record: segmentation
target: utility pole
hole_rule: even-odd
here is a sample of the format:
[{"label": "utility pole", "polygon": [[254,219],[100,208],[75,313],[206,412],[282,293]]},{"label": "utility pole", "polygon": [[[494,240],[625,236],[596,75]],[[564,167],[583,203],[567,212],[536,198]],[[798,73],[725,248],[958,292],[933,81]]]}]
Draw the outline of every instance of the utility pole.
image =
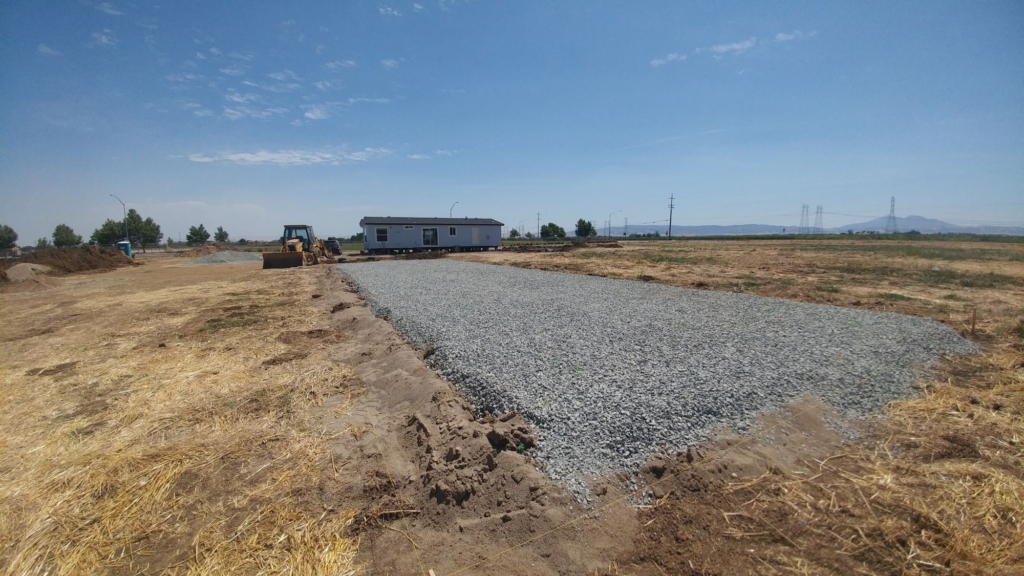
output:
[{"label": "utility pole", "polygon": [[624,218],[624,232],[623,236],[628,238],[628,218]]},{"label": "utility pole", "polygon": [[669,226],[668,233],[668,238],[671,238],[672,232],[672,218],[674,206],[674,194],[670,196],[670,202],[669,206],[670,210]]},{"label": "utility pole", "polygon": [[538,212],[537,215],[537,237],[540,237],[540,212]]}]

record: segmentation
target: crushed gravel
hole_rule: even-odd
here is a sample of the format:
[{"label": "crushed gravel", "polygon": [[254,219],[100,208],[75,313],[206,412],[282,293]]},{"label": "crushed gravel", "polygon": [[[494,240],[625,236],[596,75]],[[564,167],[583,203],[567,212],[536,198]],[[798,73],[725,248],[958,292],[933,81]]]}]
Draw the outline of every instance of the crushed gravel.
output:
[{"label": "crushed gravel", "polygon": [[338,265],[339,270],[357,284],[376,314],[385,317],[414,344],[435,348],[427,362],[480,409],[494,412],[518,410],[537,428],[540,438],[538,454],[552,477],[580,487],[585,477],[635,469],[660,448],[682,449],[707,439],[709,433],[723,425],[744,431],[757,415],[805,395],[815,395],[840,412],[853,417],[874,413],[887,402],[908,395],[912,385],[941,354],[974,354],[976,347],[943,324],[926,318],[788,301],[745,294],[684,289],[656,284],[447,260],[399,261]]},{"label": "crushed gravel", "polygon": [[232,264],[262,261],[263,257],[260,253],[253,252],[233,251],[220,251],[193,259],[189,264],[196,265],[219,264]]}]

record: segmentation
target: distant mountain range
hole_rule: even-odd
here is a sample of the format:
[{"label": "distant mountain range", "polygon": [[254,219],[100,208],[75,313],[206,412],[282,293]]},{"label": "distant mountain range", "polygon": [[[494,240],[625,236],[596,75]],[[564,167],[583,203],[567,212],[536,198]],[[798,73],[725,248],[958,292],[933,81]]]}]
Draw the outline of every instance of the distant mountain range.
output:
[{"label": "distant mountain range", "polygon": [[[929,234],[948,233],[1009,235],[1024,235],[1024,227],[1008,226],[962,226],[920,216],[912,215],[905,217],[897,217],[897,230],[901,232],[916,231]],[[739,225],[703,225],[697,226],[673,225],[672,236],[754,235],[793,234],[799,231],[799,226],[781,226],[757,224],[741,224]],[[855,232],[884,232],[888,218],[883,216],[864,222],[823,230],[824,233],[844,233],[851,230]],[[664,236],[667,231],[667,223],[656,225],[631,225],[627,230],[631,234],[659,233]],[[622,236],[625,230],[623,227],[612,227],[611,231],[614,236]],[[603,233],[604,229],[598,230]]]}]

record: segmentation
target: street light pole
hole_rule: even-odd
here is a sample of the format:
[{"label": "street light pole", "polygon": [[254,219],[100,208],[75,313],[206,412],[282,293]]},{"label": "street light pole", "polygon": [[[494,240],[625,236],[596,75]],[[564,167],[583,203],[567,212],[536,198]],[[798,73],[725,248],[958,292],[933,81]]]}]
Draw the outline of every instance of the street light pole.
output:
[{"label": "street light pole", "polygon": [[129,237],[127,223],[126,207],[124,203],[120,199],[120,198],[113,194],[110,194],[110,196],[114,197],[121,203],[123,207],[124,217],[125,240],[126,241],[130,242]]},{"label": "street light pole", "polygon": [[458,204],[458,201],[457,201],[451,206],[450,211],[450,218],[452,217],[452,213],[454,206]]},{"label": "street light pole", "polygon": [[519,222],[519,229],[518,231],[521,237],[524,236],[523,223],[529,219],[524,219]]},{"label": "street light pole", "polygon": [[608,218],[607,235],[609,237],[611,236],[610,232],[611,224],[611,216],[615,214],[615,213],[622,212],[622,210],[621,209],[613,212],[609,214]]}]

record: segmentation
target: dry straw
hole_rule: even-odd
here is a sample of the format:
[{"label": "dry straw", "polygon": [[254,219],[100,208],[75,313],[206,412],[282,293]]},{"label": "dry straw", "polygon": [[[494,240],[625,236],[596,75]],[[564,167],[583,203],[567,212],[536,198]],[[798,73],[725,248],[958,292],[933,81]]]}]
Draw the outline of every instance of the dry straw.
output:
[{"label": "dry straw", "polygon": [[[46,300],[22,295],[4,296],[3,313],[18,330],[0,350],[3,390],[0,436],[0,571],[9,574],[81,574],[114,569],[198,574],[257,573],[353,574],[357,542],[348,534],[354,512],[326,508],[303,490],[335,480],[336,472],[326,436],[308,417],[328,395],[350,391],[355,381],[351,370],[325,356],[326,345],[312,339],[278,338],[281,333],[297,334],[312,329],[322,315],[312,309],[313,274],[288,270],[289,291],[277,290],[280,273],[251,273],[238,278],[168,288],[119,286],[117,292],[85,280],[47,293]],[[299,351],[312,353],[295,361],[263,367],[265,360]]]}]

